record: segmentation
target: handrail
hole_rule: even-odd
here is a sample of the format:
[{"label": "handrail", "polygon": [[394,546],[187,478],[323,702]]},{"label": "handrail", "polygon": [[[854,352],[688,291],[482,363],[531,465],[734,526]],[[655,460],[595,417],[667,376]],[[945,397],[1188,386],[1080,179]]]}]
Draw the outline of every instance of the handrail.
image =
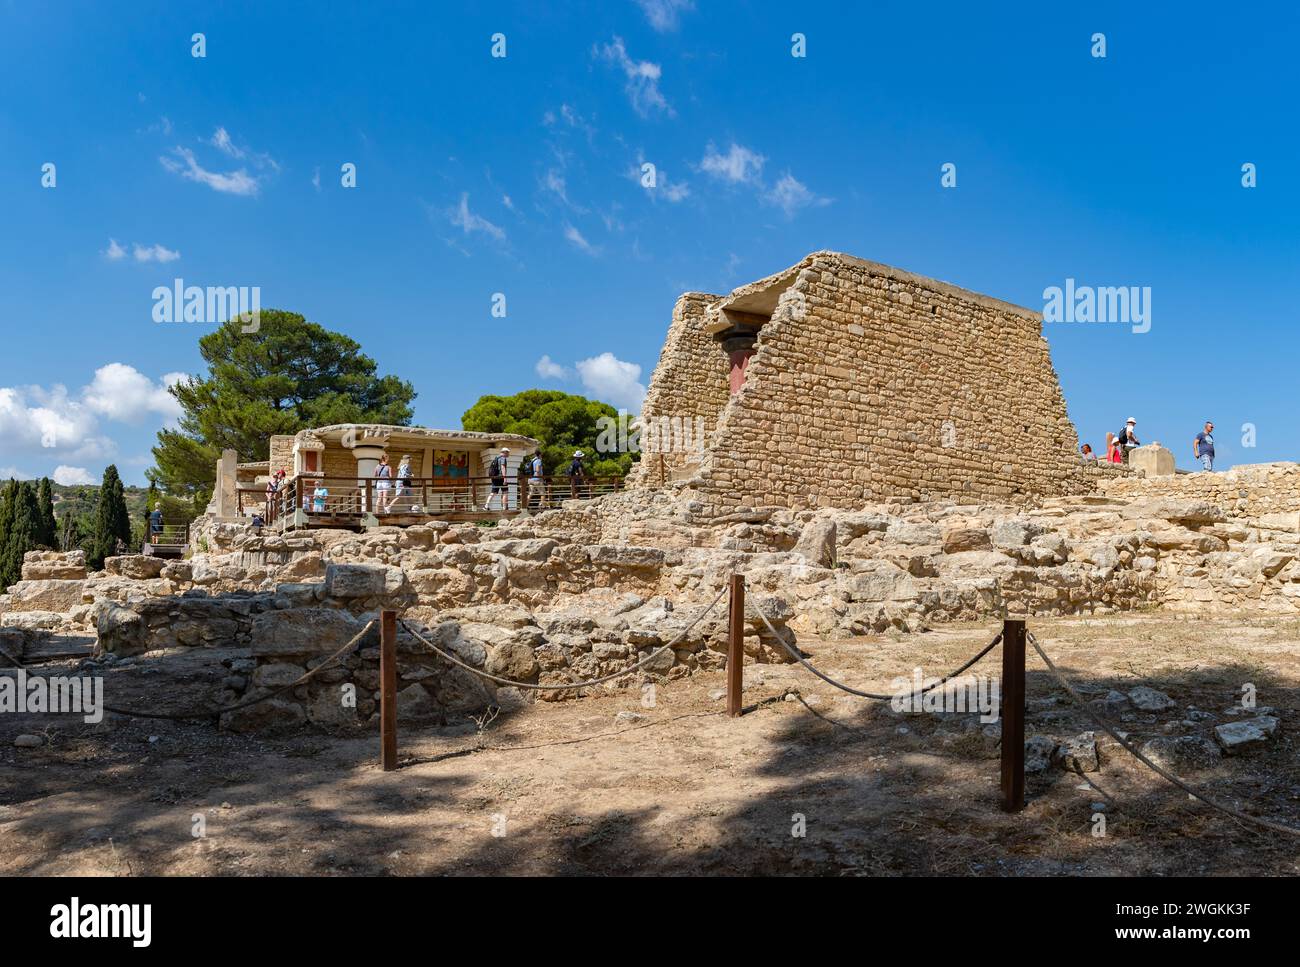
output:
[{"label": "handrail", "polygon": [[[520,474],[496,478],[484,476],[382,478],[376,477],[336,476],[306,473],[284,480],[261,512],[266,525],[302,512],[307,518],[358,519],[367,515],[397,515],[435,518],[449,514],[496,513],[513,515],[525,510],[535,511],[560,507],[564,500],[589,499],[624,489],[623,476],[586,476],[548,475],[537,479]],[[248,505],[240,497],[240,513]]]}]

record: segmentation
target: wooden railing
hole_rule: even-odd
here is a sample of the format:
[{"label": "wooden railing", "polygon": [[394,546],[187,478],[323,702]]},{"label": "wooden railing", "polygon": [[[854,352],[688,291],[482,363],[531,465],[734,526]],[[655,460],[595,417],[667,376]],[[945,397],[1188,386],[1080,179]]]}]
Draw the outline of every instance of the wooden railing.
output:
[{"label": "wooden railing", "polygon": [[151,525],[148,537],[150,544],[165,546],[184,546],[188,541],[188,525],[171,525],[163,524],[160,530],[154,530]]},{"label": "wooden railing", "polygon": [[267,525],[302,513],[309,523],[351,523],[368,514],[378,518],[425,518],[515,515],[526,509],[533,512],[559,507],[566,499],[588,499],[623,489],[623,477],[573,477],[554,475],[536,479],[525,477],[451,477],[395,479],[301,475],[285,481],[270,501],[264,491],[242,488],[237,492],[239,514],[246,516],[260,514]]}]

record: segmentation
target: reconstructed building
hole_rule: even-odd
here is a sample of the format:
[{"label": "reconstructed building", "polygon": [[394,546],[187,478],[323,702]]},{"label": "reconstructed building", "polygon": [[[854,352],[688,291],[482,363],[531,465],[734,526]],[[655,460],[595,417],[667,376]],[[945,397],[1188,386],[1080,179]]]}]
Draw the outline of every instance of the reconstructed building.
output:
[{"label": "reconstructed building", "polygon": [[[215,490],[206,514],[218,520],[238,520],[255,515],[274,516],[284,526],[341,523],[375,526],[383,516],[386,522],[410,522],[430,517],[487,516],[479,510],[489,503],[497,513],[517,512],[521,506],[518,473],[521,463],[540,446],[537,440],[520,435],[367,424],[338,424],[270,437],[268,461],[239,464],[234,450],[226,450],[217,464]],[[489,484],[488,465],[504,446],[510,449],[502,492],[495,495]],[[277,508],[266,497],[266,483],[280,470],[285,472]],[[385,480],[375,476],[375,468],[384,454],[388,454],[392,475]],[[409,483],[398,489],[398,468],[403,458],[409,458]]]},{"label": "reconstructed building", "polygon": [[[722,296],[691,292],[680,296],[641,414],[648,432],[630,486],[655,489],[683,481],[713,506],[849,507],[893,497],[1001,499],[1091,491],[1102,468],[1084,466],[1042,331],[1041,313],[889,266],[838,253],[817,251],[788,269]],[[703,426],[703,441],[686,427]]]}]

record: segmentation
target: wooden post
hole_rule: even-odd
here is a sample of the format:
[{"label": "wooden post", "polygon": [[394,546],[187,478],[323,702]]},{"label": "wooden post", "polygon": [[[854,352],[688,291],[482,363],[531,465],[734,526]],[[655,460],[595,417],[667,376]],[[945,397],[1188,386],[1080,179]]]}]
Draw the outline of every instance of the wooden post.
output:
[{"label": "wooden post", "polygon": [[1001,743],[1001,782],[1002,810],[1009,812],[1020,812],[1024,807],[1024,754],[1025,732],[1025,665],[1026,625],[1025,620],[1004,620],[1002,648],[1001,714],[1002,718]]},{"label": "wooden post", "polygon": [[381,693],[380,710],[381,746],[382,767],[385,772],[395,770],[397,766],[396,676],[396,610],[382,610],[381,615],[380,674],[380,689]]},{"label": "wooden post", "polygon": [[745,587],[743,574],[733,573],[730,578],[730,605],[728,629],[727,686],[727,712],[730,717],[738,717],[741,713],[741,700],[743,688],[743,669],[744,607]]}]

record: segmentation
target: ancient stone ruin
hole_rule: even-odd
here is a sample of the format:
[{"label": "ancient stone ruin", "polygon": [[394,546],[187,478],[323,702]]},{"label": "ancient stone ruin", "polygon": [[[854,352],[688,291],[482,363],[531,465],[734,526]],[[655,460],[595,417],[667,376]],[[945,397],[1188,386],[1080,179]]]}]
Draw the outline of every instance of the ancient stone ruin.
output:
[{"label": "ancient stone ruin", "polygon": [[1090,492],[1108,468],[1079,462],[1077,437],[1052,366],[1040,313],[892,267],[833,252],[816,252],[782,272],[737,289],[727,296],[687,293],[680,297],[643,409],[644,457],[633,477],[640,487],[688,486],[710,507],[848,508],[891,498],[1001,500]]},{"label": "ancient stone ruin", "polygon": [[[19,660],[81,652],[93,664],[144,660],[189,649],[229,649],[222,692],[204,697],[210,707],[236,704],[297,683],[388,608],[398,609],[413,631],[473,668],[517,682],[557,686],[547,693],[493,684],[440,657],[403,627],[399,641],[401,715],[443,719],[536,701],[580,698],[584,690],[563,687],[649,661],[645,667],[600,689],[633,688],[724,666],[726,649],[725,606],[692,623],[737,571],[748,580],[745,662],[789,662],[789,647],[831,636],[921,632],[940,623],[1041,615],[1108,614],[1141,608],[1250,610],[1289,617],[1300,611],[1300,464],[1241,466],[1224,473],[1159,474],[1137,466],[1110,468],[1080,462],[1037,318],[1026,310],[877,264],[819,252],[785,272],[721,298],[690,293],[679,300],[645,409],[647,419],[686,413],[709,424],[705,444],[691,453],[663,445],[644,454],[628,490],[490,521],[428,520],[409,526],[258,528],[242,517],[210,514],[195,521],[185,561],[135,555],[109,558],[102,572],[89,573],[80,553],[31,552],[19,581],[0,597],[0,650]],[[304,683],[222,718],[225,728],[374,726],[377,679],[374,628],[355,650]],[[1011,455],[989,442],[989,426],[1024,434]]]}]

